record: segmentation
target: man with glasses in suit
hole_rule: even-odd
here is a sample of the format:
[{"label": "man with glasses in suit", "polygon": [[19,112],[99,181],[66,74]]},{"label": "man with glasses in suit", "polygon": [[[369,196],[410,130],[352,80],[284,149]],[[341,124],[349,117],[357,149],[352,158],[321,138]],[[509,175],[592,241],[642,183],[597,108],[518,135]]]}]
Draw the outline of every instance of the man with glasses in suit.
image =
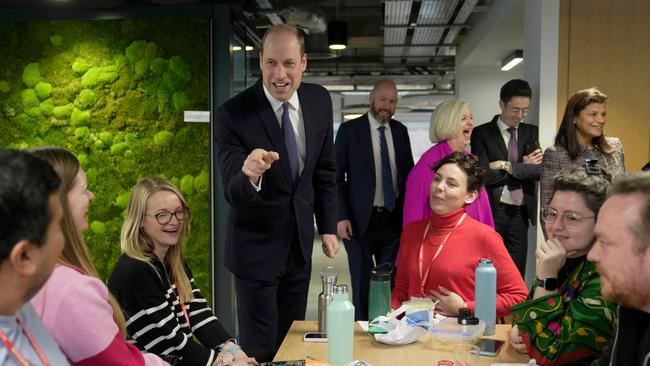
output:
[{"label": "man with glasses in suit", "polygon": [[528,83],[520,79],[512,79],[501,87],[499,105],[501,112],[489,122],[474,128],[471,138],[471,152],[478,156],[483,166],[488,169],[486,189],[488,193],[496,230],[502,237],[508,251],[523,277],[525,273],[528,246],[527,239],[529,223],[535,224],[536,216],[536,195],[535,182],[539,180],[539,170],[543,155],[538,143],[538,126],[522,122],[528,112],[532,91]]}]

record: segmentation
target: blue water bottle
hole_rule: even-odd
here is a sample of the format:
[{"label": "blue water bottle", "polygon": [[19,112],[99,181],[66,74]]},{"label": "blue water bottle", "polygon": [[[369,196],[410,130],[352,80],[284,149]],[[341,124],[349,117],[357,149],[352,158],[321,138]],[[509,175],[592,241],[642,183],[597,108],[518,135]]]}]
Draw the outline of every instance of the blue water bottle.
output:
[{"label": "blue water bottle", "polygon": [[497,272],[491,259],[481,258],[475,271],[475,316],[486,323],[484,335],[494,335],[496,330],[496,286]]},{"label": "blue water bottle", "polygon": [[352,361],[353,353],[354,317],[354,306],[348,299],[348,291],[346,285],[335,285],[333,299],[327,307],[327,314],[326,318],[328,339],[328,352],[329,362],[335,366],[342,366]]}]

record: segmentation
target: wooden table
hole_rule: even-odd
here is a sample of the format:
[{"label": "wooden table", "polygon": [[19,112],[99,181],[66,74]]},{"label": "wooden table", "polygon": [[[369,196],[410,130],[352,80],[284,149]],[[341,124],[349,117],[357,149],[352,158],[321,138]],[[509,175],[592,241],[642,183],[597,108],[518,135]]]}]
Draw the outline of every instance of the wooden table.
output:
[{"label": "wooden table", "polygon": [[[454,360],[453,352],[443,351],[434,348],[430,333],[425,334],[416,342],[408,345],[398,346],[392,346],[376,342],[373,336],[363,331],[359,325],[355,323],[353,359],[370,362],[374,366],[395,365],[406,366],[429,365],[436,365],[439,360]],[[328,361],[327,348],[327,343],[303,343],[303,333],[317,331],[318,326],[316,321],[295,321],[292,325],[279,350],[276,355],[274,360],[289,360],[304,359],[308,356],[323,361]],[[490,365],[494,362],[504,362],[527,363],[530,358],[515,351],[508,342],[496,357],[480,356],[480,365]],[[511,325],[499,324],[495,335],[484,338],[507,340]]]}]

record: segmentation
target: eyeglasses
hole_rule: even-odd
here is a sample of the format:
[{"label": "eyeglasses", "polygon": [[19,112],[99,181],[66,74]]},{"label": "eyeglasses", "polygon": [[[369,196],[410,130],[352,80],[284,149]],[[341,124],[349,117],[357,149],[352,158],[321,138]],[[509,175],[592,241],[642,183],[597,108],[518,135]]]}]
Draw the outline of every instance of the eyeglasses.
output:
[{"label": "eyeglasses", "polygon": [[184,221],[189,214],[189,208],[185,208],[185,207],[173,212],[164,211],[154,214],[144,214],[147,216],[154,216],[159,224],[162,225],[168,224],[171,220],[173,215],[179,221]]},{"label": "eyeglasses", "polygon": [[509,108],[508,111],[509,114],[514,116],[518,116],[521,112],[522,117],[527,115],[529,111],[528,108],[522,108],[524,109],[516,108]]},{"label": "eyeglasses", "polygon": [[[575,227],[582,223],[583,219],[595,219],[595,216],[583,216],[579,214],[571,212],[564,212],[561,216],[562,223],[568,227]],[[545,223],[553,224],[555,222],[559,215],[558,211],[550,207],[542,208],[542,218]]]}]

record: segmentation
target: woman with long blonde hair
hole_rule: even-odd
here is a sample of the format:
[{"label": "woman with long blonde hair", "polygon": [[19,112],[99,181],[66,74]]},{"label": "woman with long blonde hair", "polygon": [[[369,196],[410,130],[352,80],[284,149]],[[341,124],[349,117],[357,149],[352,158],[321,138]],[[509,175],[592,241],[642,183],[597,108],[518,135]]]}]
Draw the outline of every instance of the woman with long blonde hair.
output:
[{"label": "woman with long blonde hair", "polygon": [[34,155],[48,162],[58,174],[62,181],[60,196],[63,210],[62,230],[65,238],[65,244],[61,257],[51,276],[36,296],[31,300],[46,326],[67,357],[73,364],[82,365],[167,365],[159,357],[149,354],[143,356],[139,350],[125,341],[125,321],[119,306],[99,277],[81,233],[88,229],[87,212],[89,203],[95,197],[88,187],[86,176],[77,159],[71,152],[59,147],[42,147],[29,151]]},{"label": "woman with long blonde hair", "polygon": [[[109,287],[125,311],[130,340],[139,349],[157,354],[172,361],[177,365],[258,365],[254,358],[249,358],[234,341],[207,305],[206,301],[194,283],[191,272],[184,260],[182,248],[189,234],[191,217],[191,212],[181,192],[170,182],[158,177],[149,177],[141,180],[134,186],[128,203],[126,216],[121,233],[121,248],[123,253],[115,267],[109,281]],[[197,343],[194,337],[202,343]]]}]

